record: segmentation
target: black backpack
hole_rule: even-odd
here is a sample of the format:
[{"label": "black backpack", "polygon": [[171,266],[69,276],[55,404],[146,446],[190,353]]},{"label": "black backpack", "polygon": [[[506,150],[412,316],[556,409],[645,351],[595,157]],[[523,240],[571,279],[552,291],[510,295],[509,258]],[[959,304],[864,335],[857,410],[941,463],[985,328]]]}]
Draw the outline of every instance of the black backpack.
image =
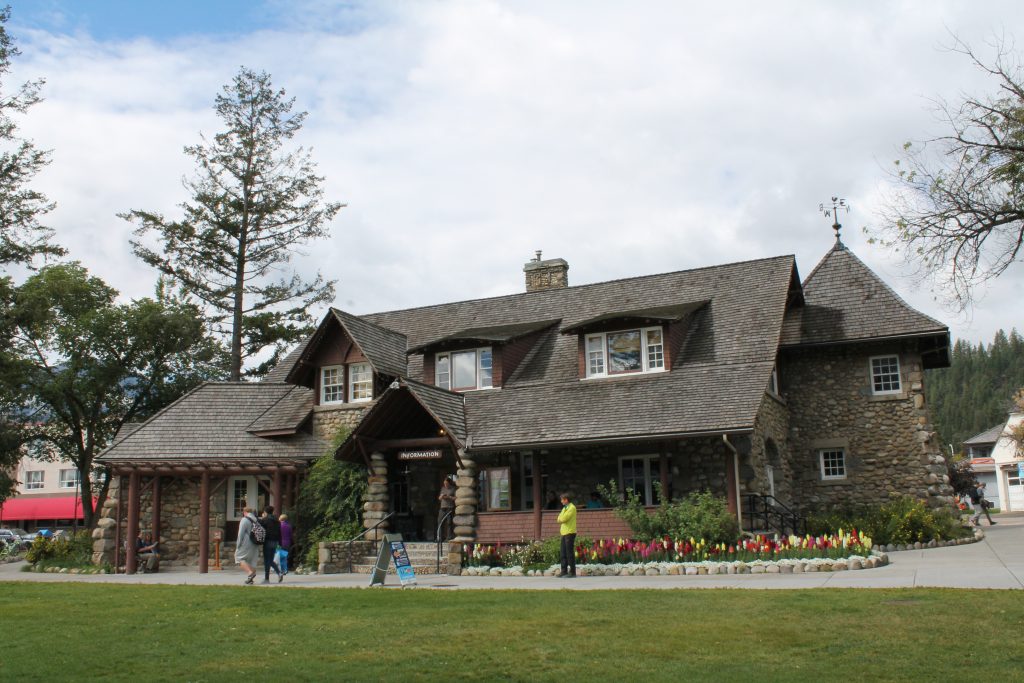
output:
[{"label": "black backpack", "polygon": [[250,532],[250,538],[252,542],[260,545],[264,543],[266,537],[266,533],[265,529],[255,517],[249,517],[252,524],[252,529]]}]

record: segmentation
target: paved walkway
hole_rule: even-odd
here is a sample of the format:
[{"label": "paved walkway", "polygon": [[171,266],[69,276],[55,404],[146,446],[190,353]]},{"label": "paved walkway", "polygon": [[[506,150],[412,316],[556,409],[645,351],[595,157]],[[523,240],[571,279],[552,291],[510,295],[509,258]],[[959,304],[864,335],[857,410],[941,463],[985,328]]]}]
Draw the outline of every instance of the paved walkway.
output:
[{"label": "paved walkway", "polygon": [[[950,547],[890,553],[890,565],[881,568],[833,573],[642,577],[581,577],[574,580],[553,577],[514,577],[418,576],[419,588],[450,589],[509,589],[556,590],[722,588],[773,589],[838,588],[890,588],[937,587],[988,589],[1024,589],[1024,513],[996,515],[996,527],[983,526],[987,537],[978,543]],[[119,575],[76,575],[21,572],[22,563],[0,565],[0,581],[69,582],[120,584],[241,585],[245,577],[240,570],[200,573],[194,570],[173,569],[155,574]],[[363,588],[369,585],[369,575],[288,575],[283,584],[257,585],[251,590],[281,589],[285,587],[328,588]],[[389,574],[386,585],[398,588],[397,578]]]}]

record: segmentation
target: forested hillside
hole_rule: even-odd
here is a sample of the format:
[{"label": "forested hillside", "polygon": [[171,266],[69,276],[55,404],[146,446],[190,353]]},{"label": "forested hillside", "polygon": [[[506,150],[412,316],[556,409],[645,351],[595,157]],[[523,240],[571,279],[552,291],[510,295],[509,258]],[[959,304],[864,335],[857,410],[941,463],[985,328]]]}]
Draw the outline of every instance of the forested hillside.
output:
[{"label": "forested hillside", "polygon": [[951,367],[927,371],[925,381],[926,396],[932,419],[942,444],[952,444],[959,452],[962,441],[1005,420],[1012,405],[1012,397],[1015,391],[1024,386],[1024,338],[1014,329],[1008,334],[1001,330],[997,332],[992,343],[973,345],[969,342],[957,339],[951,351]]}]

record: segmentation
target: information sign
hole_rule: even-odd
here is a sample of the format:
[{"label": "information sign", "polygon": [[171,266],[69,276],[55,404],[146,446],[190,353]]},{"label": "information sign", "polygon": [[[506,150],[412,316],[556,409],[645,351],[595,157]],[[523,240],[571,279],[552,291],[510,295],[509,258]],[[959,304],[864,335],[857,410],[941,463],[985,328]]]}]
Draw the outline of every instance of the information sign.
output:
[{"label": "information sign", "polygon": [[401,534],[385,534],[384,538],[380,545],[377,559],[372,573],[370,585],[384,585],[388,568],[392,560],[394,561],[396,572],[402,586],[415,585],[416,581],[415,573],[410,560]]},{"label": "information sign", "polygon": [[403,451],[398,452],[398,459],[404,461],[418,460],[439,459],[443,457],[442,450],[433,450]]}]

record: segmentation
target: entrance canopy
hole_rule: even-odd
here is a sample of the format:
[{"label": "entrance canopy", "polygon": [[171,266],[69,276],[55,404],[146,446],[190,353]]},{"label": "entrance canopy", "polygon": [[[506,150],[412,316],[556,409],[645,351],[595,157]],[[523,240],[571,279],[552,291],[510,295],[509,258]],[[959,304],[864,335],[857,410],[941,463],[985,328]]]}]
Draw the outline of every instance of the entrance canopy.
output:
[{"label": "entrance canopy", "polygon": [[467,435],[463,395],[410,380],[395,381],[377,401],[335,453],[336,459],[369,464],[369,453],[376,451],[388,450],[443,449],[451,448],[457,455],[466,445]]}]

